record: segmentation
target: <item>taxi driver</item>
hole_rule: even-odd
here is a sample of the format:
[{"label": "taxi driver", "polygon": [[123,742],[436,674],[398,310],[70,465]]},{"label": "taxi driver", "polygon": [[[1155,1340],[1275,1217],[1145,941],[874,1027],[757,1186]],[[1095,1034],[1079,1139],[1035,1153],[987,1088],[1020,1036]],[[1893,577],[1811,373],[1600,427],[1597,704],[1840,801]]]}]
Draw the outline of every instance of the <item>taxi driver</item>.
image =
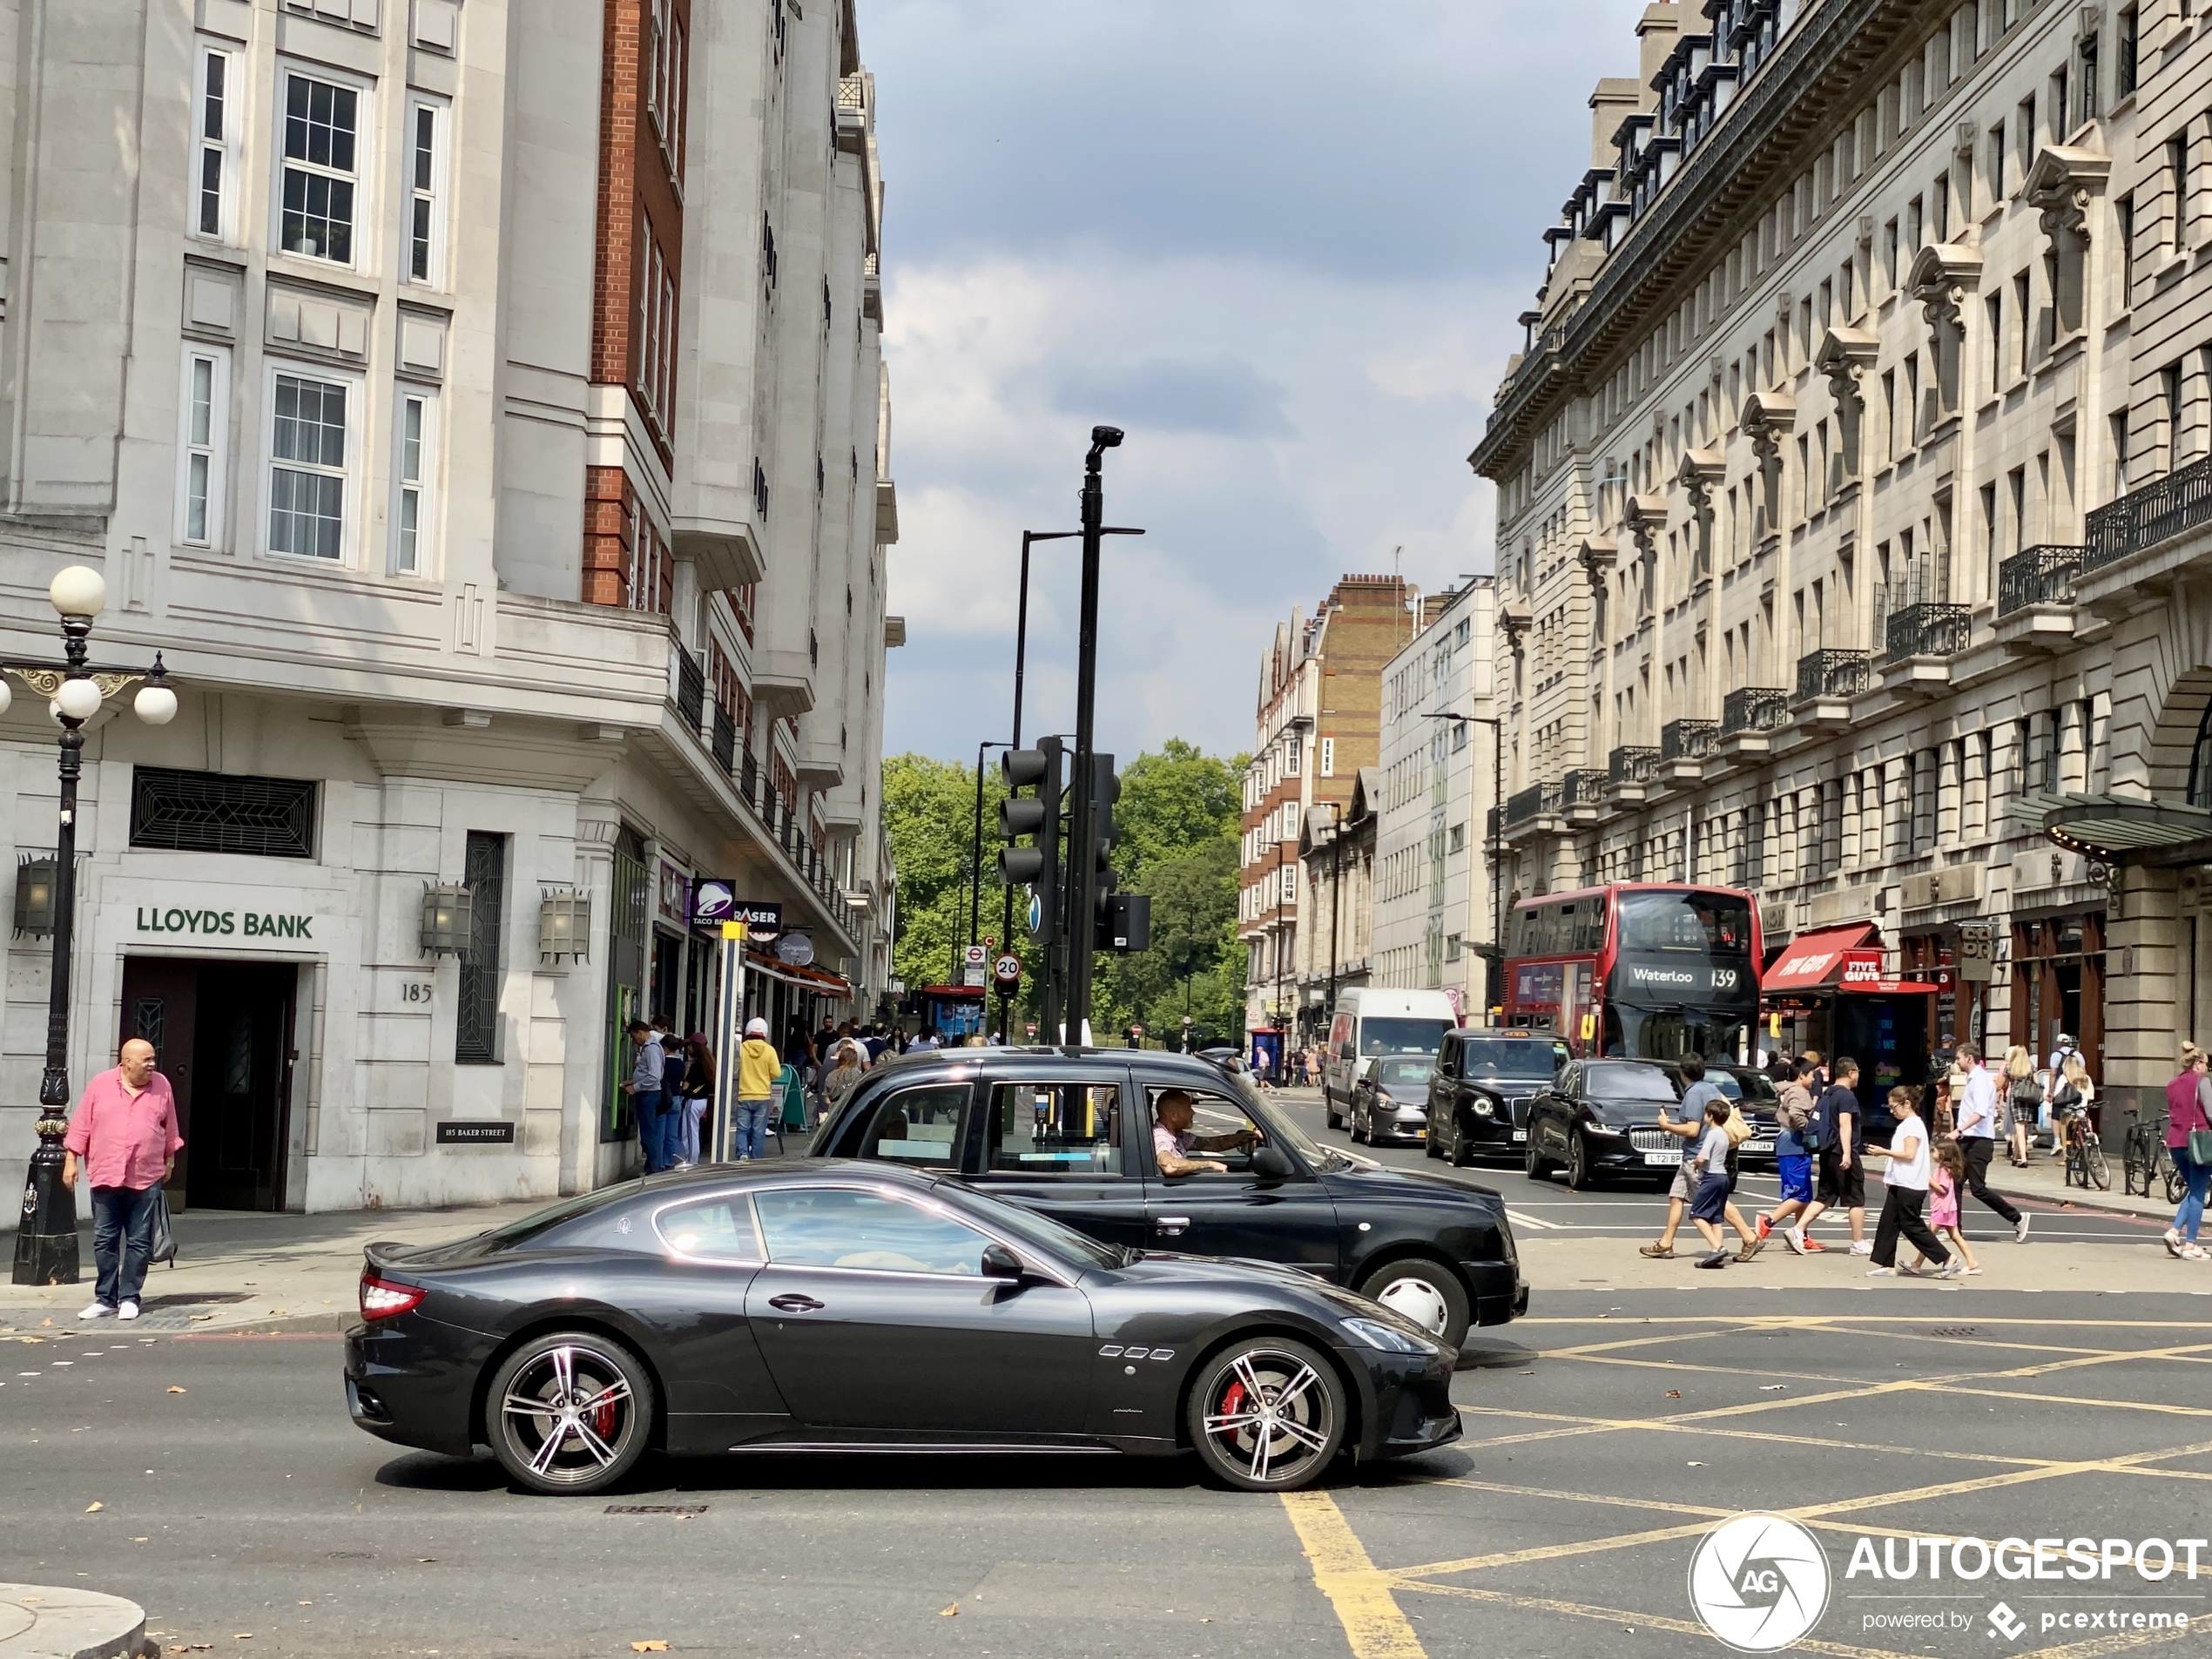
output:
[{"label": "taxi driver", "polygon": [[1192,1151],[1234,1150],[1259,1143],[1263,1136],[1251,1128],[1207,1135],[1193,1134],[1194,1104],[1192,1095],[1177,1089],[1160,1092],[1155,1102],[1154,1142],[1156,1160],[1163,1177],[1205,1172],[1228,1173],[1227,1165],[1213,1159],[1193,1159]]}]

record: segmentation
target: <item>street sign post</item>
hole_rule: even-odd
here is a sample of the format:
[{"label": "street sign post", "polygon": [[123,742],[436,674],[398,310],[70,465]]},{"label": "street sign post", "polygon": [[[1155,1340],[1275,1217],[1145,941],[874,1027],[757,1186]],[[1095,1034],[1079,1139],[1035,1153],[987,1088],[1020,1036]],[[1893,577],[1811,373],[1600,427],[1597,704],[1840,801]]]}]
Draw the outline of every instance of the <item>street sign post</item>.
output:
[{"label": "street sign post", "polygon": [[740,1070],[736,1060],[743,1042],[745,997],[745,961],[748,927],[742,921],[724,921],[720,926],[721,981],[716,1011],[716,1026],[720,1046],[718,1052],[727,1058],[716,1068],[712,1159],[719,1163],[731,1161],[735,1116],[737,1080]]},{"label": "street sign post", "polygon": [[995,977],[1001,988],[1009,991],[1020,982],[1022,968],[1022,959],[1017,955],[1008,952],[999,956],[995,965]]}]

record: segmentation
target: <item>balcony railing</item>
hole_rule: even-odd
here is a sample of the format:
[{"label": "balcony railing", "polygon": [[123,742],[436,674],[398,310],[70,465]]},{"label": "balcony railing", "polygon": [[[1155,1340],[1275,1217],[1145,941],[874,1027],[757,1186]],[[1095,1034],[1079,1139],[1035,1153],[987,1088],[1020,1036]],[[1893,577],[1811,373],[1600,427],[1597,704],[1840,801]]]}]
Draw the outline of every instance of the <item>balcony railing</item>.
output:
[{"label": "balcony railing", "polygon": [[2073,604],[2075,581],[2081,568],[2084,549],[2077,546],[2040,545],[2029,548],[2001,563],[1999,573],[1998,615],[2006,616],[2035,604]]},{"label": "balcony railing", "polygon": [[2080,570],[2086,575],[2198,526],[2212,523],[2212,456],[2207,456],[2087,514]]},{"label": "balcony railing", "polygon": [[1712,758],[1720,734],[1717,722],[1700,719],[1681,719],[1667,723],[1661,731],[1660,759],[1662,763],[1678,760],[1701,760]]},{"label": "balcony railing", "polygon": [[733,772],[736,763],[736,728],[727,711],[718,703],[713,709],[711,739],[711,748],[715,758],[725,772]]},{"label": "balcony railing", "polygon": [[679,646],[677,650],[678,667],[677,704],[694,735],[699,732],[704,716],[705,693],[705,677],[699,664],[691,653]]},{"label": "balcony railing", "polygon": [[1562,785],[1557,781],[1532,786],[1508,799],[1506,807],[1505,822],[1509,828],[1541,816],[1556,814],[1561,808]]},{"label": "balcony railing", "polygon": [[758,809],[759,783],[759,773],[758,761],[749,748],[741,756],[738,771],[740,797],[748,806]]},{"label": "balcony railing", "polygon": [[1797,662],[1797,689],[1794,702],[1801,704],[1820,699],[1849,699],[1868,691],[1871,683],[1870,653],[1865,651],[1823,649],[1802,656]]},{"label": "balcony railing", "polygon": [[1907,605],[1890,613],[1885,622],[1885,662],[1896,663],[1915,656],[1953,656],[1966,648],[1970,629],[1970,610],[1963,604],[1925,603]]},{"label": "balcony railing", "polygon": [[1744,732],[1771,732],[1787,725],[1789,696],[1780,688],[1743,687],[1726,694],[1719,731],[1723,738]]},{"label": "balcony railing", "polygon": [[1608,778],[1609,785],[1642,784],[1650,781],[1654,766],[1660,759],[1660,750],[1647,746],[1622,746],[1612,751],[1608,759]]},{"label": "balcony railing", "polygon": [[1594,807],[1602,805],[1609,778],[1605,772],[1594,769],[1580,769],[1568,772],[1562,781],[1562,808],[1568,809],[1583,806]]}]

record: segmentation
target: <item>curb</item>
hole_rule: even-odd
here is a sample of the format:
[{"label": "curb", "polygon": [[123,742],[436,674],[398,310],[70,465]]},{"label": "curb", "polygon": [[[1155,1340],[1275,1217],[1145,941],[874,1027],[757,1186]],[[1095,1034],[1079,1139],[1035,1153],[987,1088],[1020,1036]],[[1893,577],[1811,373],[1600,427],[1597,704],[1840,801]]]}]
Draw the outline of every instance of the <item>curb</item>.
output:
[{"label": "curb", "polygon": [[0,1659],[134,1659],[146,1649],[145,1616],[140,1606],[122,1598],[87,1590],[15,1583],[0,1583]]},{"label": "curb", "polygon": [[2170,1219],[2171,1209],[2144,1210],[2132,1207],[2148,1200],[2116,1198],[2109,1194],[2076,1189],[2064,1189],[2060,1195],[2041,1190],[2025,1190],[2004,1186],[1993,1182],[1990,1189],[2013,1200],[2042,1204],[2052,1208],[2093,1211],[2148,1222]]}]

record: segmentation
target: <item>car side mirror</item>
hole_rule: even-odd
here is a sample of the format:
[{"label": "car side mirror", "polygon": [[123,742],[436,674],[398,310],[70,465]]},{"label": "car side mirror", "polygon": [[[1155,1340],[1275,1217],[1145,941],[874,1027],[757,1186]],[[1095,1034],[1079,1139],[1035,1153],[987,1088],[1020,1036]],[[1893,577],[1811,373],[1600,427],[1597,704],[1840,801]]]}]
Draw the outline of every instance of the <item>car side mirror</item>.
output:
[{"label": "car side mirror", "polygon": [[994,1242],[985,1245],[981,1260],[981,1270],[983,1277],[992,1279],[1018,1283],[1025,1277],[1025,1270],[1020,1258],[1009,1248],[1000,1243]]},{"label": "car side mirror", "polygon": [[1287,1153],[1273,1144],[1263,1143],[1253,1151],[1250,1165],[1256,1175],[1271,1181],[1281,1181],[1293,1178],[1297,1173],[1297,1168]]}]

